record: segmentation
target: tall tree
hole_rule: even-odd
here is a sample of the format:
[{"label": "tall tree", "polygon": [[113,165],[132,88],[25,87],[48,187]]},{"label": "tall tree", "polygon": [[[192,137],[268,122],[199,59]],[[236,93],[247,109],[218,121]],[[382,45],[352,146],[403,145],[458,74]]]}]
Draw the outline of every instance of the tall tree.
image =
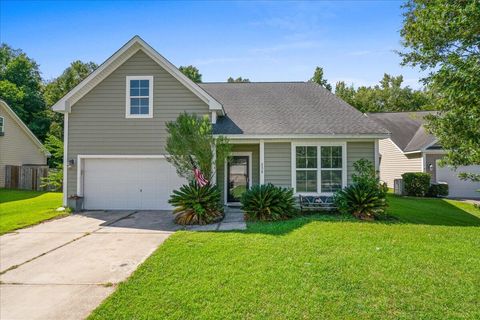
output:
[{"label": "tall tree", "polygon": [[180,66],[179,69],[181,72],[194,82],[199,83],[203,82],[202,81],[202,76],[199,71],[199,69],[191,65],[187,66]]},{"label": "tall tree", "polygon": [[[45,87],[44,94],[45,101],[48,107],[50,107],[54,104],[77,85],[99,66],[93,62],[83,62],[78,60],[71,63],[69,67],[65,69],[61,75],[48,83]],[[49,109],[48,112],[51,122],[49,130],[49,133],[62,140],[63,130],[63,118],[61,114],[54,112]]]},{"label": "tall tree", "polygon": [[332,90],[332,86],[324,77],[324,72],[322,67],[317,66],[314,72],[313,76],[310,80],[310,82],[313,82],[318,84],[326,89],[330,91]]},{"label": "tall tree", "polygon": [[6,101],[21,119],[40,140],[44,139],[48,130],[50,123],[42,93],[43,85],[38,64],[21,50],[12,48],[6,44],[0,44],[0,98]]},{"label": "tall tree", "polygon": [[356,108],[363,112],[380,112],[403,111],[411,111],[424,110],[430,108],[431,96],[426,90],[414,90],[407,86],[402,87],[403,79],[401,75],[395,77],[385,73],[379,84],[372,87],[362,86],[356,89],[353,86],[347,87],[343,81],[336,83],[335,94]]},{"label": "tall tree", "polygon": [[87,62],[85,63],[79,60],[72,62],[68,68],[66,68],[60,76],[51,81],[46,85],[44,94],[46,103],[50,107],[54,104],[59,100],[98,67],[94,62]]},{"label": "tall tree", "polygon": [[344,81],[340,81],[336,83],[335,90],[335,94],[349,104],[356,107],[357,108],[355,99],[356,91],[356,90],[353,85],[347,86],[345,82]]},{"label": "tall tree", "polygon": [[251,81],[247,78],[237,77],[239,78],[234,79],[233,77],[229,77],[227,80],[227,82],[231,83],[238,82],[242,82],[247,83]]},{"label": "tall tree", "polygon": [[[429,75],[424,80],[439,98],[435,106],[439,111],[438,115],[429,117],[427,127],[439,140],[441,144],[448,152],[443,162],[455,166],[480,164],[480,0],[447,1],[409,0],[404,6],[404,19],[401,34],[405,51],[401,53],[404,65],[418,66],[423,70],[429,70]],[[472,175],[471,178],[480,180],[480,175]]]}]

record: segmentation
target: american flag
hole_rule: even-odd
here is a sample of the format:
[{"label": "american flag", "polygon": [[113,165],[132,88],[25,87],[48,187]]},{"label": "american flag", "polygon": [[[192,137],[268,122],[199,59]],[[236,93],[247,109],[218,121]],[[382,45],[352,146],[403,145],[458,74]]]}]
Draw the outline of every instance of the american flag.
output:
[{"label": "american flag", "polygon": [[203,187],[209,183],[209,181],[208,181],[197,167],[194,167],[193,172],[194,170],[194,176],[197,183],[200,187]]},{"label": "american flag", "polygon": [[193,167],[193,171],[195,180],[197,184],[201,187],[202,187],[208,184],[209,182],[204,176],[201,171],[197,166],[195,163],[195,162],[192,157],[193,156],[189,156],[190,161]]}]

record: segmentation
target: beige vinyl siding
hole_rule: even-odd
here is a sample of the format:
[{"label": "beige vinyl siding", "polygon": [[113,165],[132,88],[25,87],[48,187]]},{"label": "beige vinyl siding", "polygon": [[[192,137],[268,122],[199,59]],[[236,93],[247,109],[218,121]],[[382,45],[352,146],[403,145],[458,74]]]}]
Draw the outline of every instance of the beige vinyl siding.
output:
[{"label": "beige vinyl siding", "polygon": [[394,184],[394,179],[400,179],[402,174],[406,172],[422,172],[422,158],[421,153],[409,154],[405,155],[390,139],[384,139],[379,141],[379,152],[381,156],[380,167],[380,177],[382,181],[386,182],[389,187],[393,188]]},{"label": "beige vinyl siding", "polygon": [[354,172],[353,164],[357,161],[361,159],[365,159],[371,161],[373,164],[375,160],[375,146],[374,141],[370,141],[366,142],[347,142],[347,184],[351,184],[352,182],[351,176]]},{"label": "beige vinyl siding", "polygon": [[[259,144],[239,144],[232,147],[232,152],[252,152],[252,185],[259,184]],[[217,167],[217,184],[221,191],[222,195],[222,203],[224,203],[225,195],[225,164]]]},{"label": "beige vinyl siding", "polygon": [[292,184],[291,177],[291,142],[285,143],[264,143],[264,171],[265,183],[271,183],[275,185],[284,187],[291,188]]},{"label": "beige vinyl siding", "polygon": [[[208,105],[204,102],[156,63],[142,51],[138,51],[130,58],[77,102],[72,107],[69,117],[69,125],[68,158],[76,161],[79,154],[86,155],[90,154],[99,155],[161,155],[165,153],[164,148],[167,136],[166,127],[166,122],[174,120],[183,112],[209,115]],[[153,76],[153,118],[136,119],[126,118],[126,76],[136,76]],[[68,183],[67,194],[71,195],[76,193],[77,168],[75,164],[68,172]]]},{"label": "beige vinyl siding", "polygon": [[19,165],[28,164],[45,165],[47,161],[47,158],[42,150],[32,140],[28,135],[10,115],[2,104],[0,104],[0,116],[4,118],[4,135],[0,137],[0,188],[5,187],[5,165]]}]

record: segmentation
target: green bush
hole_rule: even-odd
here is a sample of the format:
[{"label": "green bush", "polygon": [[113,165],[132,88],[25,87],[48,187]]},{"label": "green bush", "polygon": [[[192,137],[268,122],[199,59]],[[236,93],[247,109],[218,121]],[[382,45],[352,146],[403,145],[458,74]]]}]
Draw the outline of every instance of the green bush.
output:
[{"label": "green bush", "polygon": [[337,192],[334,196],[334,201],[336,206],[340,212],[351,214],[360,219],[371,219],[383,217],[387,206],[386,197],[388,190],[387,185],[380,180],[371,161],[364,159],[360,159],[353,164],[354,172],[352,175],[352,184],[344,189]]},{"label": "green bush", "polygon": [[351,214],[360,219],[371,219],[383,217],[385,215],[385,211],[387,207],[386,199],[386,195],[376,187],[362,182],[364,183],[359,183],[353,184],[337,192],[334,197],[335,204],[340,212]]},{"label": "green bush", "polygon": [[431,184],[428,191],[427,196],[432,197],[443,197],[448,196],[449,192],[448,184],[446,183],[440,183],[436,184]]},{"label": "green bush", "polygon": [[49,169],[49,171],[47,177],[42,177],[40,187],[45,188],[48,190],[55,191],[60,191],[62,190],[63,182],[63,170],[61,165],[58,169]]},{"label": "green bush", "polygon": [[428,173],[416,172],[403,173],[402,176],[404,183],[404,189],[407,195],[412,196],[420,197],[424,197],[428,192],[430,185],[431,176]]},{"label": "green bush", "polygon": [[381,197],[385,198],[388,191],[388,187],[386,183],[380,181],[379,177],[375,171],[374,164],[370,161],[362,158],[353,163],[354,171],[352,174],[352,184],[358,184],[370,186],[371,188],[376,189]]},{"label": "green bush", "polygon": [[252,220],[259,220],[268,221],[285,219],[297,215],[298,211],[295,207],[295,200],[293,194],[293,190],[274,186],[275,185],[269,184],[264,185],[257,185],[246,191],[241,198],[241,205],[247,219]]},{"label": "green bush", "polygon": [[200,224],[201,225],[217,222],[223,218],[223,207],[221,204],[221,193],[217,186],[207,185],[203,187],[198,186],[195,182],[192,182],[187,185],[183,185],[179,190],[174,190],[168,202],[175,207],[176,207],[173,212],[175,216],[175,222],[182,225]]}]

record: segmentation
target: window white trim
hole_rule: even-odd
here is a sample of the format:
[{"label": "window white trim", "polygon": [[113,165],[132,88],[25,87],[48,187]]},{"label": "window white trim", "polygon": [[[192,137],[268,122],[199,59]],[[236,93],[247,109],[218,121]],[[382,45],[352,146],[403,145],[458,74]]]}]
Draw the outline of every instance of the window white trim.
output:
[{"label": "window white trim", "polygon": [[[333,195],[333,192],[322,192],[321,187],[321,174],[322,170],[321,163],[321,147],[326,146],[337,146],[342,147],[342,188],[346,187],[347,183],[347,142],[312,142],[306,141],[304,142],[291,142],[291,175],[292,179],[291,184],[294,191],[295,195]],[[298,146],[317,146],[317,192],[296,192],[296,148]],[[340,170],[340,168],[331,168],[331,170]]]},{"label": "window white trim", "polygon": [[[228,193],[227,195],[228,189],[228,161],[224,161],[224,204],[227,205],[233,205],[240,204],[237,202],[228,202]],[[231,156],[248,156],[249,158],[249,163],[248,167],[249,175],[249,188],[253,187],[252,186],[252,156],[253,152],[231,152]]]},{"label": "window white trim", "polygon": [[[153,86],[154,76],[126,76],[126,118],[153,118]],[[149,80],[149,96],[133,96],[135,97],[130,96],[130,84],[131,80]],[[149,114],[131,114],[131,107],[130,103],[132,98],[149,98]]]},{"label": "window white trim", "polygon": [[5,131],[5,118],[2,116],[0,116],[1,123],[0,126],[0,136],[4,135]]}]

